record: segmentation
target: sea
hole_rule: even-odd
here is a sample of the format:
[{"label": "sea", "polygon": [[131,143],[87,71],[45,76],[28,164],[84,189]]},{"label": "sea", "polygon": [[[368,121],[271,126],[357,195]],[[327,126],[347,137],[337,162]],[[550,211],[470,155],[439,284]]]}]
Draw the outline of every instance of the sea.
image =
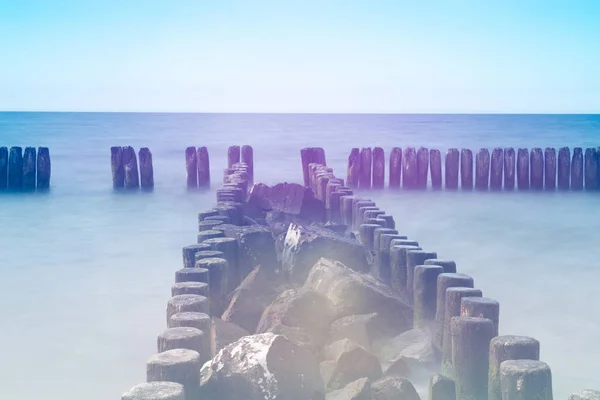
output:
[{"label": "sea", "polygon": [[[388,155],[392,147],[423,146],[445,152],[448,148],[541,147],[597,147],[600,143],[600,115],[523,115],[219,114],[101,113],[0,113],[0,146],[49,146],[52,162],[51,190],[46,193],[0,193],[0,305],[2,312],[0,370],[2,399],[103,400],[118,398],[127,389],[145,380],[145,362],[156,350],[156,336],[165,329],[165,312],[175,271],[182,266],[181,247],[196,242],[197,212],[211,208],[226,165],[228,145],[253,145],[256,182],[302,182],[300,148],[319,146],[325,149],[328,163],[339,177],[345,177],[350,148],[382,146]],[[455,260],[460,271],[471,275],[485,296],[500,301],[500,334],[529,335],[541,341],[541,357],[552,369],[555,398],[567,398],[570,393],[586,388],[600,389],[598,337],[600,328],[600,192],[535,192],[395,191],[388,189],[364,193],[395,218],[399,230],[442,258]],[[153,155],[155,188],[153,192],[113,192],[111,179],[110,146],[149,147]],[[186,146],[208,146],[212,185],[209,191],[187,191],[184,153]]]}]

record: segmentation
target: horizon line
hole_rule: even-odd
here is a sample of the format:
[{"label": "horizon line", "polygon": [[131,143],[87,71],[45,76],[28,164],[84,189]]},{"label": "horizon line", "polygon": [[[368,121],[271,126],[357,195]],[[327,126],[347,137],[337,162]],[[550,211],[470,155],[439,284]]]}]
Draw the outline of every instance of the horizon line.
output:
[{"label": "horizon line", "polygon": [[205,115],[212,114],[235,115],[270,115],[274,114],[279,115],[600,115],[600,111],[596,112],[517,112],[503,111],[443,112],[438,111],[424,112],[374,112],[362,111],[352,112],[302,111],[288,111],[284,112],[280,111],[180,111],[93,111],[71,110],[0,110],[0,114],[17,113],[45,113],[84,114],[198,114]]}]

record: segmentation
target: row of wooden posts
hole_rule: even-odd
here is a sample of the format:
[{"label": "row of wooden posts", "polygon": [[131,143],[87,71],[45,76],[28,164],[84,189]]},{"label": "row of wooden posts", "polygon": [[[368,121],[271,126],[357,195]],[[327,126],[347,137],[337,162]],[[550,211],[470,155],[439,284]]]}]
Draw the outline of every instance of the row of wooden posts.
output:
[{"label": "row of wooden posts", "polygon": [[151,151],[146,147],[139,149],[139,172],[138,169],[138,163],[135,150],[130,146],[115,146],[111,148],[111,164],[113,189],[139,189],[140,187],[145,190],[150,190],[154,188],[153,164]]},{"label": "row of wooden posts", "polygon": [[[473,277],[457,272],[456,262],[440,258],[436,252],[426,251],[415,241],[400,233],[392,216],[385,213],[371,199],[359,196],[340,179],[335,177],[333,170],[325,165],[324,151],[319,148],[308,148],[301,151],[305,182],[326,205],[330,222],[345,224],[358,234],[360,241],[375,255],[372,274],[399,294],[404,295],[414,308],[414,328],[432,327],[433,344],[442,354],[441,374],[431,376],[429,387],[429,400],[455,400],[521,400],[526,399],[553,400],[551,367],[540,359],[540,342],[527,336],[498,335],[500,305],[496,300],[484,298],[481,290],[475,288]],[[590,400],[600,398],[600,391],[585,390],[569,397],[574,400]]]},{"label": "row of wooden posts", "polygon": [[[530,149],[519,148],[515,154],[514,148],[494,148],[491,153],[485,148],[480,149],[473,159],[473,152],[469,149],[450,148],[445,154],[444,167],[444,174],[442,174],[442,157],[440,151],[435,149],[408,147],[404,148],[394,147],[389,154],[389,188],[426,189],[430,178],[432,189],[458,189],[460,180],[460,188],[468,190],[474,189],[483,190],[514,190],[516,172],[516,187],[520,190],[583,190],[600,190],[600,149],[574,147],[572,155],[568,147],[560,148],[557,153],[555,148],[549,147],[544,150],[537,148]],[[382,147],[369,148],[353,148],[348,158],[347,177],[347,184],[349,188],[374,189],[383,189],[385,185],[385,153]]]},{"label": "row of wooden posts", "polygon": [[[210,165],[208,149],[204,146],[198,148],[191,146],[186,148],[185,155],[186,166],[187,184],[187,188],[206,188],[210,187]],[[248,145],[241,146],[237,145],[233,145],[228,148],[227,157],[228,162],[227,169],[232,169],[233,165],[242,162],[247,166],[250,181],[252,182],[253,172],[253,148]]]},{"label": "row of wooden posts", "polygon": [[36,147],[25,147],[24,152],[22,147],[14,146],[9,149],[6,147],[0,147],[0,190],[6,190],[17,191],[24,190],[28,191],[37,189],[42,190],[49,189],[50,185],[51,167],[51,163],[49,151],[48,147],[39,147],[36,154]]}]

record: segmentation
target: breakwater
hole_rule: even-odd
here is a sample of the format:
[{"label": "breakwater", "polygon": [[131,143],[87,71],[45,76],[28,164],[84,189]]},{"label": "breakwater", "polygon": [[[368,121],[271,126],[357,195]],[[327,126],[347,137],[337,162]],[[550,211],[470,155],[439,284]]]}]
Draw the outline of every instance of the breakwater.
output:
[{"label": "breakwater", "polygon": [[387,163],[384,149],[380,147],[352,148],[348,158],[347,176],[348,188],[383,189],[385,185],[386,165],[388,165],[388,187],[394,189],[424,189],[429,186],[434,189],[493,190],[571,190],[575,191],[584,190],[595,191],[600,189],[600,148],[576,148],[563,147],[557,150],[553,147],[528,149],[524,148],[495,148],[491,150],[482,148],[475,152],[469,149],[450,148],[443,157],[439,150],[422,147],[418,148],[410,147],[393,147],[389,154],[389,163]]},{"label": "breakwater", "polygon": [[[147,362],[148,381],[123,395],[123,399],[199,399],[260,398],[285,399],[350,398],[351,392],[378,399],[386,392],[398,398],[418,399],[414,386],[425,372],[429,377],[430,399],[459,398],[552,399],[550,368],[540,360],[540,343],[533,338],[498,335],[500,305],[475,288],[473,277],[458,273],[456,263],[441,258],[436,252],[421,249],[418,242],[401,233],[402,225],[367,198],[358,196],[323,163],[302,161],[306,168],[306,186],[284,183],[270,187],[257,182],[240,202],[248,166],[237,162],[225,176],[216,208],[199,213],[197,243],[183,248],[183,268],[177,271],[167,310],[168,329],[157,338],[158,353]],[[589,391],[574,395],[571,399],[593,399],[599,393]]]},{"label": "breakwater", "polygon": [[48,147],[40,147],[36,150],[34,147],[24,147],[14,146],[9,149],[6,147],[0,147],[0,190],[23,191],[42,190],[46,190],[50,188],[51,166],[50,154]]}]

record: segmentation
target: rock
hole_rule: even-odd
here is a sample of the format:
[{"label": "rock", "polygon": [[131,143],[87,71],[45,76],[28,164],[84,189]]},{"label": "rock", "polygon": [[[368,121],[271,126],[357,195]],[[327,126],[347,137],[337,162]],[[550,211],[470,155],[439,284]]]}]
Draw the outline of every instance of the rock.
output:
[{"label": "rock", "polygon": [[214,357],[221,349],[245,336],[251,335],[250,333],[242,328],[232,323],[224,321],[216,317],[212,317],[211,336],[211,353]]},{"label": "rock", "polygon": [[432,368],[437,365],[437,357],[432,342],[432,335],[428,329],[414,329],[405,332],[391,339],[376,344],[375,348],[375,352],[379,357],[385,370],[400,359],[406,363],[411,370]]},{"label": "rock", "polygon": [[590,390],[583,390],[569,396],[569,400],[600,400],[600,391]]},{"label": "rock", "polygon": [[334,321],[331,325],[329,333],[329,337],[331,341],[347,338],[352,340],[366,349],[371,349],[372,343],[376,340],[387,335],[393,336],[398,333],[387,329],[389,324],[375,312],[370,314],[354,315],[340,318]]},{"label": "rock", "polygon": [[255,332],[262,315],[264,311],[279,294],[276,289],[280,283],[276,280],[274,276],[267,272],[261,266],[256,268],[247,276],[233,293],[231,301],[222,316],[223,321],[230,322],[235,324],[250,332]]},{"label": "rock", "polygon": [[413,313],[412,308],[393,292],[391,288],[368,275],[356,272],[339,262],[323,258],[318,261],[311,270],[304,287],[321,293],[333,303],[336,313],[336,319],[353,315],[367,314],[376,312],[385,324],[386,335],[391,333],[395,335],[412,328],[413,320]]},{"label": "rock", "polygon": [[311,269],[322,256],[338,260],[352,270],[367,272],[369,268],[364,247],[357,240],[339,236],[329,230],[315,227],[307,227],[292,223],[287,231],[282,254],[282,269],[291,282],[302,285],[305,281]]},{"label": "rock", "polygon": [[328,299],[316,291],[304,289],[292,289],[284,292],[266,309],[262,316],[257,328],[257,333],[263,333],[268,331],[276,325],[281,324],[290,327],[294,327],[305,328],[312,337],[317,337],[326,333],[331,323],[334,319],[334,307]]},{"label": "rock", "polygon": [[324,382],[328,382],[330,379],[332,375],[336,365],[336,361],[328,360],[321,362],[319,365],[320,374]]},{"label": "rock", "polygon": [[325,342],[326,338],[324,334],[311,332],[308,329],[299,327],[291,327],[281,324],[277,324],[268,330],[268,331],[276,334],[285,336],[289,341],[298,346],[309,351],[316,356],[320,354],[322,348]]},{"label": "rock", "polygon": [[365,377],[374,380],[379,379],[382,375],[382,369],[378,358],[374,355],[359,347],[343,353],[338,358],[336,362],[335,367],[330,378],[326,383],[327,387],[332,390],[341,389],[349,383],[357,379]]},{"label": "rock", "polygon": [[346,338],[335,341],[325,348],[323,352],[323,355],[326,360],[334,361],[338,359],[340,355],[345,352],[350,351],[356,348],[362,347],[361,345],[347,338]]},{"label": "rock", "polygon": [[280,400],[324,400],[324,387],[315,358],[308,352],[291,343],[283,336],[270,333],[265,333],[245,337],[225,347],[210,361],[203,366],[201,372],[201,398],[212,399]]},{"label": "rock", "polygon": [[259,183],[254,185],[251,190],[248,199],[248,207],[251,216],[257,214],[257,211],[275,211],[297,216],[308,220],[325,221],[325,203],[315,198],[314,192],[311,189],[295,183],[286,183],[278,184],[272,187]]},{"label": "rock", "polygon": [[391,377],[387,377],[375,382],[371,386],[371,392],[372,400],[421,400],[414,386],[409,380],[401,378]]},{"label": "rock", "polygon": [[[277,254],[275,246],[275,240],[269,230],[261,226],[256,225],[252,226],[247,226],[239,227],[235,232],[235,236],[229,236],[236,238],[238,242],[239,260],[239,266],[242,279],[246,276],[258,265],[269,271],[277,271],[280,267],[277,258]],[[228,233],[233,235],[233,231]]]},{"label": "rock", "polygon": [[335,390],[327,394],[326,400],[371,400],[371,386],[369,378],[360,378],[350,383],[343,388],[338,390]]}]

